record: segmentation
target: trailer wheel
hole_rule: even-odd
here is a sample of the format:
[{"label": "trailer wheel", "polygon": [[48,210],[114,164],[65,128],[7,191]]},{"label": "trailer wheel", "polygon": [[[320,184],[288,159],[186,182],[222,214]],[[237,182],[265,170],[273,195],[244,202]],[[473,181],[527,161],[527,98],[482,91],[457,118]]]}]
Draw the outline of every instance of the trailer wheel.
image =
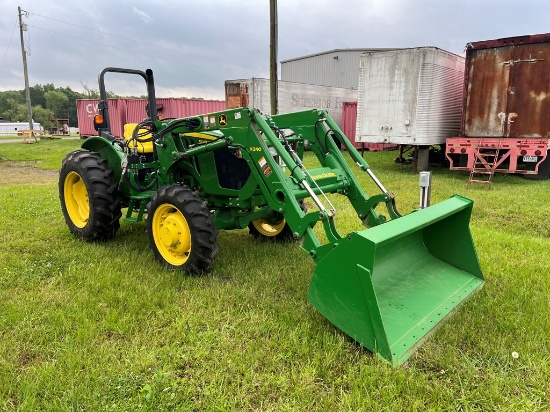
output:
[{"label": "trailer wheel", "polygon": [[99,154],[84,150],[78,150],[67,155],[62,164],[58,186],[61,206],[65,220],[72,234],[86,241],[105,241],[113,238],[120,226],[119,220],[121,216],[121,197],[112,171],[105,160]]},{"label": "trailer wheel", "polygon": [[213,223],[213,217],[204,201],[187,186],[171,185],[162,187],[152,196],[147,208],[147,230],[150,246],[153,250],[156,260],[170,268],[184,271],[190,274],[208,272],[213,265],[218,247],[216,240],[218,232]]}]

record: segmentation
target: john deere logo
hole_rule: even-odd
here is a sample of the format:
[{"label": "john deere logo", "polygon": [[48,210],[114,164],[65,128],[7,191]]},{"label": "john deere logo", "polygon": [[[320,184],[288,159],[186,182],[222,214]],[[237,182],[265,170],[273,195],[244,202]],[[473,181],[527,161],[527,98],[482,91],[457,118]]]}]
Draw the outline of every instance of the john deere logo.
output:
[{"label": "john deere logo", "polygon": [[222,126],[226,126],[227,124],[227,118],[225,114],[221,114],[220,116],[219,114],[219,125]]}]

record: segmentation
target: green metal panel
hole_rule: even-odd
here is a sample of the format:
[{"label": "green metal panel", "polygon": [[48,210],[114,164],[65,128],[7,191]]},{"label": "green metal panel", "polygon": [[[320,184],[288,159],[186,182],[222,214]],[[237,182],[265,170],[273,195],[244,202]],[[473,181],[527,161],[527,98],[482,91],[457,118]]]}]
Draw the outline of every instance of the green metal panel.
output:
[{"label": "green metal panel", "polygon": [[458,195],[446,201],[367,230],[352,233],[340,242],[318,262],[310,287],[308,297],[311,303],[337,327],[369,349],[396,365],[403,363],[441,320],[450,313],[475,290],[483,285],[483,278],[468,226],[473,202]]},{"label": "green metal panel", "polygon": [[115,176],[115,180],[120,180],[122,171],[121,162],[123,155],[122,149],[117,145],[101,137],[88,137],[83,143],[81,147],[84,149],[99,153],[103,159],[106,159]]}]

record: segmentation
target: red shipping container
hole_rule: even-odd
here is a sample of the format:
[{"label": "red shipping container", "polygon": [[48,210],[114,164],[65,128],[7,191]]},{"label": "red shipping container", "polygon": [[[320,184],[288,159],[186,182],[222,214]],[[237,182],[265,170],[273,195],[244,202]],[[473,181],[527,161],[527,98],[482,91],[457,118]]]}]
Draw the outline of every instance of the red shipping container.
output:
[{"label": "red shipping container", "polygon": [[[173,98],[157,98],[157,108],[158,114],[168,118],[181,118],[206,113],[210,113],[225,110],[225,102],[220,100],[201,100]],[[147,103],[145,99],[127,99],[127,113],[126,118],[129,123],[136,123],[142,121],[146,116],[145,107]]]},{"label": "red shipping container", "polygon": [[126,104],[126,117],[127,123],[139,123],[147,117],[146,113],[146,109],[147,99],[127,99]]},{"label": "red shipping container", "polygon": [[225,101],[219,100],[197,100],[190,99],[186,100],[183,100],[186,109],[185,112],[185,116],[192,116],[201,114],[206,113],[210,113],[222,111],[226,109]]},{"label": "red shipping container", "polygon": [[356,141],[356,131],[357,109],[357,102],[344,102],[342,112],[342,130],[345,135],[355,147],[358,147]]},{"label": "red shipping container", "polygon": [[[79,132],[82,138],[97,135],[97,132],[94,127],[93,122],[93,118],[98,112],[99,99],[81,99],[76,101]],[[112,132],[116,136],[122,136],[123,131],[123,127],[126,122],[126,99],[108,99],[109,116]]]},{"label": "red shipping container", "polygon": [[[225,101],[219,100],[205,100],[174,98],[157,98],[157,105],[158,113],[166,118],[178,118],[192,116],[200,114],[222,111],[226,108]],[[117,99],[108,99],[109,115],[113,135],[120,137],[123,135],[123,128],[125,123],[138,123],[142,121],[147,117],[146,110],[147,99],[133,99],[119,98]],[[93,116],[98,113],[98,107],[99,99],[82,99],[77,101],[77,111],[79,131],[82,137],[98,135],[93,126]]]},{"label": "red shipping container", "polygon": [[[178,118],[185,117],[185,112],[182,105],[179,101],[183,99],[165,98],[156,98],[158,116],[162,115],[165,118]],[[129,123],[138,123],[144,120],[147,116],[146,110],[147,100],[145,99],[127,99],[127,113],[126,118]]]}]

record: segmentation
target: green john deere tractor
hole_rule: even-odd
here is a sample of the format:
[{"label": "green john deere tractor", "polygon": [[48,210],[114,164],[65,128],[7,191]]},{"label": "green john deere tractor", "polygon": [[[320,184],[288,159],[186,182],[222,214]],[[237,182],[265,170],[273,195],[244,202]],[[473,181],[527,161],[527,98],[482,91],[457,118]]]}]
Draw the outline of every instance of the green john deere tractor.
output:
[{"label": "green john deere tractor", "polygon": [[[95,121],[98,136],[85,140],[81,149],[69,154],[62,163],[59,186],[62,210],[70,230],[76,237],[91,241],[106,241],[115,237],[121,216],[130,223],[145,220],[150,245],[157,260],[168,267],[190,273],[208,272],[211,268],[218,248],[216,241],[218,230],[249,228],[255,236],[282,240],[295,239],[316,263],[308,294],[309,301],[334,325],[367,348],[396,365],[403,363],[433,328],[464,300],[483,284],[483,278],[469,229],[472,201],[457,195],[441,203],[401,216],[396,209],[394,197],[375,176],[368,165],[324,110],[312,110],[296,113],[266,116],[253,109],[243,108],[176,119],[158,118],[152,72],[107,67],[99,75],[101,100]],[[109,72],[139,75],[145,80],[148,93],[148,118],[140,124],[127,126],[123,137],[114,137],[111,132],[104,77]],[[336,211],[327,193],[337,193],[347,197],[366,229],[341,236],[333,222]],[[381,193],[370,196],[365,194],[337,146],[336,142],[345,148],[360,169],[372,178]],[[308,171],[302,162],[306,139],[321,166]],[[323,244],[312,230],[320,222],[327,239]],[[304,199],[315,206],[309,211],[304,208]],[[374,210],[385,209],[388,219]]]}]

